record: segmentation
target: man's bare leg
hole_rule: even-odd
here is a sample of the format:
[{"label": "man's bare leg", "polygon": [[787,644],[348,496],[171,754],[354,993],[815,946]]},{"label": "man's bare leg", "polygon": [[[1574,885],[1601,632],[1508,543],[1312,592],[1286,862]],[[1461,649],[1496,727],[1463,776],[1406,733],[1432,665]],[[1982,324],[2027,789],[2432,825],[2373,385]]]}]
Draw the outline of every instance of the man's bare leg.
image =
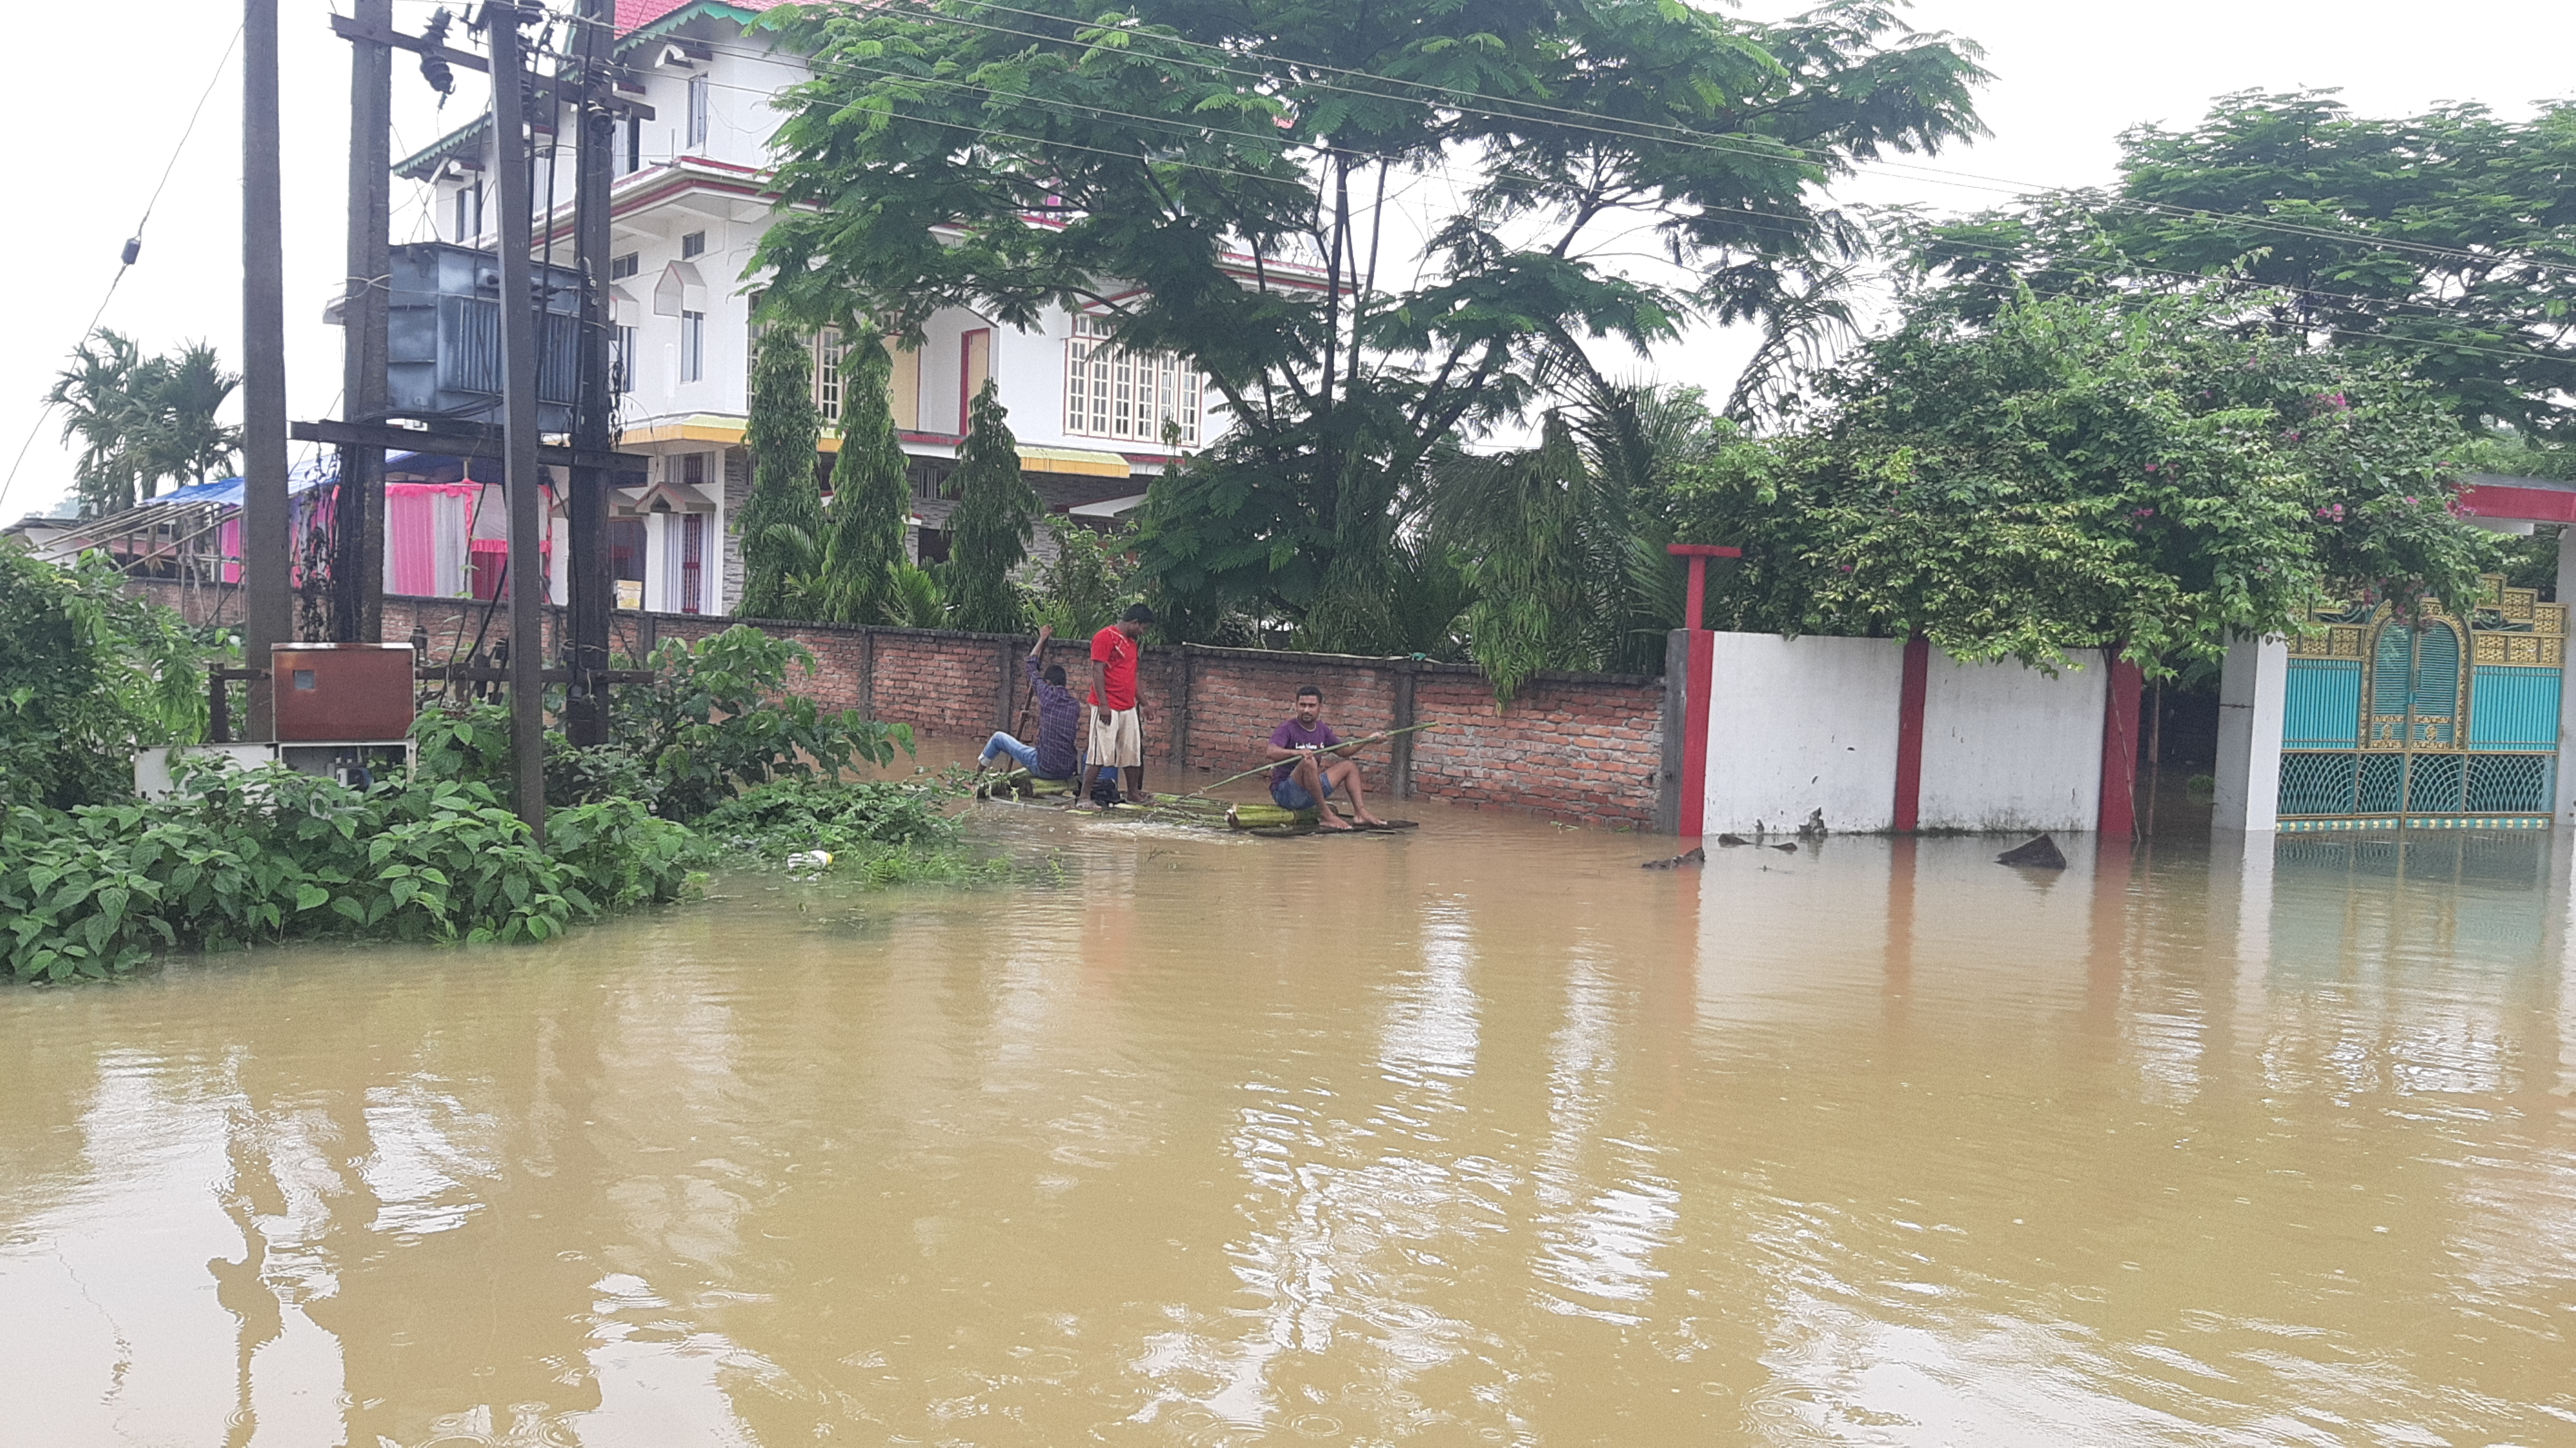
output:
[{"label": "man's bare leg", "polygon": [[1079,786],[1070,807],[1077,810],[1089,808],[1092,788],[1098,774],[1100,766],[1086,760],[1079,778]]},{"label": "man's bare leg", "polygon": [[1347,830],[1353,827],[1339,818],[1326,794],[1327,785],[1312,753],[1299,759],[1292,772],[1292,778],[1316,803],[1319,827],[1330,830]]},{"label": "man's bare leg", "polygon": [[1368,812],[1358,768],[1354,762],[1344,761],[1333,766],[1332,774],[1335,785],[1343,791],[1351,803],[1357,823],[1364,826],[1380,826],[1386,822]]}]

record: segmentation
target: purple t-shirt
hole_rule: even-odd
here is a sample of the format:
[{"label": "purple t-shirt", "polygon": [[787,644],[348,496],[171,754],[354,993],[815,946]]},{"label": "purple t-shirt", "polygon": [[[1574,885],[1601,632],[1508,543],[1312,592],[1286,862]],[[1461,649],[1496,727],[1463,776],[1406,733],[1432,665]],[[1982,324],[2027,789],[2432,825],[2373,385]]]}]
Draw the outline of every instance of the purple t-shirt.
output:
[{"label": "purple t-shirt", "polygon": [[[1342,742],[1329,726],[1320,722],[1309,732],[1297,719],[1291,718],[1275,729],[1270,741],[1274,747],[1292,749],[1330,748]],[[1295,761],[1284,761],[1273,767],[1272,778],[1274,784],[1288,780],[1295,769]]]}]

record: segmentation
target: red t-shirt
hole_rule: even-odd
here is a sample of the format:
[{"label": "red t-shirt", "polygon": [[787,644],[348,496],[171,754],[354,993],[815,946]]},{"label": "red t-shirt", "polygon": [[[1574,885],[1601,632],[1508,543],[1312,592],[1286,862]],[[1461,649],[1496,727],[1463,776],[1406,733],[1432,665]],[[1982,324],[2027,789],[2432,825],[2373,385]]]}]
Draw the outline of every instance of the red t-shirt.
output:
[{"label": "red t-shirt", "polygon": [[[1137,674],[1141,649],[1137,643],[1113,625],[1102,629],[1093,637],[1090,655],[1093,661],[1104,665],[1101,690],[1095,690],[1090,702],[1117,712],[1137,708]],[[1105,690],[1105,701],[1099,694]]]}]

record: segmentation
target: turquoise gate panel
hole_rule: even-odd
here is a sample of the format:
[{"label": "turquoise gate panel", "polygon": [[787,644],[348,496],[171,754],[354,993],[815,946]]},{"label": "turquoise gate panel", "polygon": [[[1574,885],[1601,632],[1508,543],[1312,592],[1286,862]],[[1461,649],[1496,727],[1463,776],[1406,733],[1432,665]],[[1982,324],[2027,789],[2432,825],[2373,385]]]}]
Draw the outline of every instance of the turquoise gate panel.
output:
[{"label": "turquoise gate panel", "polygon": [[2474,605],[2453,614],[2429,599],[2410,611],[2381,601],[2315,611],[2310,631],[2290,638],[2283,690],[2278,816],[2283,831],[2393,829],[2546,829],[2558,797],[2556,758],[2570,604],[2541,602],[2533,590],[2506,587],[2502,578],[2489,575]]},{"label": "turquoise gate panel", "polygon": [[2359,743],[2362,670],[2358,659],[2300,659],[2289,660],[2285,684],[2283,748],[2292,750],[2357,748]]},{"label": "turquoise gate panel", "polygon": [[2562,683],[2559,669],[2481,665],[2473,671],[2470,746],[2474,749],[2554,749],[2558,741]]}]

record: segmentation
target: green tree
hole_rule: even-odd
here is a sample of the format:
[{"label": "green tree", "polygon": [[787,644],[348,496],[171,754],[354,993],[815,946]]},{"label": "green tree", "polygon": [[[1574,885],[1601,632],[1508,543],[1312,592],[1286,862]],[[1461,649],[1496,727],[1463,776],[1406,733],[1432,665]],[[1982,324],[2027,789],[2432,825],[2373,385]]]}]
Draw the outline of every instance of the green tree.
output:
[{"label": "green tree", "polygon": [[738,613],[753,618],[790,619],[808,616],[822,549],[822,504],[816,476],[820,422],[812,397],[811,346],[805,335],[783,324],[761,328],[757,343],[746,437],[755,457],[751,492],[737,523],[745,573]]},{"label": "green tree", "polygon": [[142,428],[132,386],[143,361],[137,344],[117,332],[104,329],[74,350],[71,366],[59,373],[45,400],[64,409],[61,438],[67,444],[77,440],[82,447],[74,462],[74,485],[83,516],[96,517],[120,512],[135,505],[142,472],[140,445]]},{"label": "green tree", "polygon": [[1131,536],[1102,534],[1065,515],[1048,512],[1038,520],[1050,536],[1053,554],[1039,565],[1024,609],[1029,621],[1053,626],[1057,634],[1068,639],[1086,639],[1109,624],[1136,599],[1125,558],[1133,544]]},{"label": "green tree", "polygon": [[2244,318],[2314,342],[2388,357],[2426,381],[2464,423],[2503,423],[2537,434],[2576,432],[2576,108],[2561,101],[2525,123],[2501,120],[2479,104],[2453,104],[2405,120],[2356,117],[2329,91],[2224,95],[2198,127],[2183,132],[2142,125],[2122,134],[2121,181],[2113,191],[2053,191],[2008,209],[1913,229],[1916,257],[1968,309],[1992,312],[2022,283],[2044,294],[2105,287],[2131,292],[2199,291],[2206,276],[2236,279]]},{"label": "green tree", "polygon": [[55,567],[14,546],[0,543],[0,814],[13,806],[71,807],[122,800],[132,795],[131,753],[139,746],[196,742],[206,726],[205,650],[178,614],[125,592],[123,575],[100,555],[86,555],[72,568]]},{"label": "green tree", "polygon": [[[1778,289],[1776,270],[1843,252],[1856,233],[1814,200],[1817,185],[1889,150],[1927,151],[1975,129],[1967,91],[1981,76],[1963,44],[1910,31],[1872,0],[1835,0],[1795,20],[1767,25],[1660,0],[1472,6],[1440,0],[1314,0],[1260,7],[1160,0],[1110,16],[1065,0],[1030,0],[1003,25],[953,0],[927,7],[781,6],[759,22],[814,58],[815,78],[785,94],[776,183],[783,205],[755,261],[805,314],[851,305],[914,329],[933,308],[959,306],[1022,327],[1055,303],[1104,319],[1116,348],[1190,358],[1222,399],[1229,432],[1191,466],[1158,479],[1141,528],[1142,561],[1180,637],[1244,608],[1294,620],[1318,646],[1370,649],[1393,641],[1397,518],[1427,459],[1454,434],[1521,413],[1548,362],[1597,337],[1648,345],[1730,298]],[[1383,223],[1400,177],[1460,166],[1464,205],[1417,249]],[[1642,229],[1698,284],[1661,285],[1622,276],[1612,261]]]},{"label": "green tree", "polygon": [[1042,503],[1021,469],[1019,455],[994,383],[988,379],[973,401],[970,426],[960,450],[960,465],[949,481],[949,490],[958,501],[948,521],[951,539],[947,589],[955,623],[964,629],[1015,633],[1025,626],[1024,609],[1010,575],[1027,558],[1026,539]]},{"label": "green tree", "polygon": [[1498,456],[1456,455],[1434,461],[1424,517],[1426,541],[1461,569],[1463,623],[1471,654],[1507,701],[1529,674],[1544,669],[1656,672],[1662,668],[1665,634],[1681,622],[1681,568],[1663,549],[1673,538],[1667,493],[1678,472],[1733,429],[1710,414],[1698,391],[1594,382],[1574,405],[1549,415],[1537,449]]},{"label": "green tree", "polygon": [[218,422],[216,415],[239,382],[238,376],[224,371],[211,345],[193,342],[175,353],[146,357],[131,338],[104,328],[74,351],[72,365],[59,373],[45,401],[64,410],[62,440],[82,444],[74,465],[75,489],[86,517],[116,513],[158,493],[161,482],[196,481],[228,471],[240,446],[240,428]]},{"label": "green tree", "polygon": [[2233,329],[2234,298],[2036,299],[2025,294],[1979,324],[1930,308],[1819,384],[1828,410],[1807,433],[1722,447],[1687,473],[1676,500],[1687,537],[1746,547],[1746,567],[1718,573],[1719,626],[1899,636],[1920,632],[1957,657],[2056,664],[2075,651],[2113,645],[2154,671],[2220,655],[2231,636],[2290,632],[2313,606],[2359,595],[2466,605],[2496,554],[2492,537],[2456,517],[2458,430],[2432,388],[2378,357],[2311,351],[2294,339]]},{"label": "green tree", "polygon": [[243,440],[240,427],[218,423],[216,415],[240,383],[240,375],[224,371],[212,346],[199,342],[147,362],[136,390],[145,431],[140,468],[148,497],[157,481],[201,483],[211,476],[223,476],[231,470]]},{"label": "green tree", "polygon": [[843,353],[843,406],[823,562],[823,616],[831,621],[860,624],[887,623],[895,568],[904,563],[911,494],[906,458],[899,444],[889,397],[891,361],[877,337],[860,334]]}]

